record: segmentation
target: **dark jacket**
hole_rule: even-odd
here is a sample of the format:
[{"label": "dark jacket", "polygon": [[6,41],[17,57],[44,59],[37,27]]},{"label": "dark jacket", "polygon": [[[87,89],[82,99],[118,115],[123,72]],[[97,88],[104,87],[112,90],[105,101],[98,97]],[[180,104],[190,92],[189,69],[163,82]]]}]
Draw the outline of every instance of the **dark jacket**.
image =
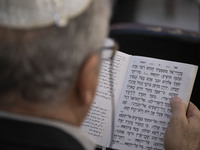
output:
[{"label": "dark jacket", "polygon": [[70,135],[63,131],[57,128],[52,127],[35,123],[32,123],[15,120],[10,119],[0,118],[0,149],[3,150],[45,150],[49,149],[62,150],[84,150],[83,146],[75,139]]}]

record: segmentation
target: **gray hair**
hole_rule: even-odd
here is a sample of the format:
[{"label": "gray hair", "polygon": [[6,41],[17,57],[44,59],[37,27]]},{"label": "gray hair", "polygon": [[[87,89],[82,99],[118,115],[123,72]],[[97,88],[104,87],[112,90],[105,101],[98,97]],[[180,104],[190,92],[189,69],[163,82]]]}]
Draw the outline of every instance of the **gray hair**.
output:
[{"label": "gray hair", "polygon": [[55,26],[48,27],[43,29],[19,30],[4,28],[0,28],[0,95],[1,97],[13,91],[18,91],[25,100],[45,100],[62,99],[68,91],[70,86],[75,79],[77,72],[87,56],[98,51],[102,46],[103,42],[106,37],[110,14],[110,0],[94,0],[89,8],[84,13],[70,21],[67,27],[63,28],[58,28]]}]

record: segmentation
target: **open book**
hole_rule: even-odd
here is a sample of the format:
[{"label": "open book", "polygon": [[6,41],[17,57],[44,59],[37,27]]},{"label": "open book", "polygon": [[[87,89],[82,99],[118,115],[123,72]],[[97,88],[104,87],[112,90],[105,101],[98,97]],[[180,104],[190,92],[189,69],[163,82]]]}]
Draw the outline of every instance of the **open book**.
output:
[{"label": "open book", "polygon": [[[95,140],[97,145],[123,150],[141,149],[148,150],[159,150],[164,149],[164,135],[170,119],[171,114],[170,99],[175,96],[179,96],[185,103],[188,106],[194,82],[198,67],[193,65],[145,57],[136,56],[132,56],[121,52],[117,52],[114,61],[113,71],[114,79],[113,78],[115,101],[115,121],[112,122],[111,113],[111,94],[109,81],[110,61],[103,61],[99,77],[98,89],[97,90],[94,102],[85,120],[82,125],[82,129],[91,135]],[[112,127],[111,122],[114,123],[113,136],[111,135]]]}]

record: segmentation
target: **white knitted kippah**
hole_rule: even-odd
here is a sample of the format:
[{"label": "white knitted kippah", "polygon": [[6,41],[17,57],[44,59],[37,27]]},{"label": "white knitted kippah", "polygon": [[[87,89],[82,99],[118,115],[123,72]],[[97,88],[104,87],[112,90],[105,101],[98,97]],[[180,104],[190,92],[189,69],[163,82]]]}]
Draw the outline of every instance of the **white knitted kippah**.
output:
[{"label": "white knitted kippah", "polygon": [[48,26],[55,24],[60,27],[63,27],[67,25],[69,20],[79,15],[85,10],[86,10],[92,0],[0,0],[0,26],[19,29],[25,29],[40,28]]}]

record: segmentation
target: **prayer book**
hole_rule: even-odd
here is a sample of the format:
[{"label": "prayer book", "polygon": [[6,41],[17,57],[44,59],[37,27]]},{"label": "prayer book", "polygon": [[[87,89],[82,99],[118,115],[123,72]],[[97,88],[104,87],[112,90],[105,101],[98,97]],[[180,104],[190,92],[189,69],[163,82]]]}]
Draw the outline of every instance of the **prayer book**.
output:
[{"label": "prayer book", "polygon": [[[103,60],[99,76],[98,86],[94,101],[88,114],[82,125],[82,129],[93,137],[97,145],[114,149],[123,150],[164,150],[164,137],[166,129],[170,120],[171,112],[170,99],[175,96],[179,96],[184,102],[187,108],[189,102],[198,68],[199,67],[194,65],[165,60],[139,56],[134,56],[118,51],[115,56],[111,68],[111,62],[107,60]],[[114,117],[112,120],[112,104],[111,106],[112,95],[111,84],[113,84],[114,102]],[[109,78],[112,71],[113,78]]]}]

